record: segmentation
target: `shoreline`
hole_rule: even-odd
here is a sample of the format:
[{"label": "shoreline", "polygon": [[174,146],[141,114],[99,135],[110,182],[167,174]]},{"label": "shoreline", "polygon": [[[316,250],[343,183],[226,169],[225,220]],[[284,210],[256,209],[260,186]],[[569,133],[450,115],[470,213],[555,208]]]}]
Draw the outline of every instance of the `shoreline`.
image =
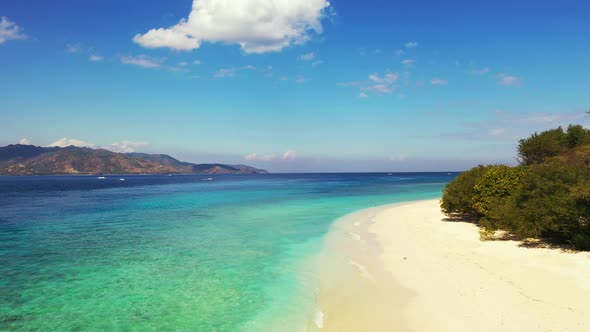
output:
[{"label": "shoreline", "polygon": [[552,249],[519,247],[520,242],[507,240],[495,241],[480,241],[478,226],[467,223],[441,221],[445,217],[439,209],[439,199],[399,203],[375,207],[358,211],[336,220],[325,240],[323,249],[314,261],[319,272],[316,315],[312,318],[317,328],[323,331],[352,331],[359,330],[386,331],[574,331],[586,331],[590,329],[590,252],[567,253]]}]

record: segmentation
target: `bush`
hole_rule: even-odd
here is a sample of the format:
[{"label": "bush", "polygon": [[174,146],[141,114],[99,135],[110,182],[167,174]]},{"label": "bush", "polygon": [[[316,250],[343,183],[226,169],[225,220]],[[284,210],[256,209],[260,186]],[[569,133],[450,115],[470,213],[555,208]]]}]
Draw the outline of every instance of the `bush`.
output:
[{"label": "bush", "polygon": [[557,156],[565,150],[566,135],[561,127],[543,132],[540,134],[535,133],[528,138],[519,141],[518,152],[519,159],[523,165],[528,165],[540,163],[548,158]]},{"label": "bush", "polygon": [[527,173],[522,177],[520,185],[500,213],[500,217],[508,221],[509,229],[522,238],[531,237],[547,237],[558,241],[570,243],[577,247],[585,247],[586,241],[590,241],[590,229],[588,225],[590,200],[584,195],[579,196],[575,195],[577,187],[582,183],[590,183],[590,170],[586,167],[579,167],[578,165],[557,160],[553,160],[548,162],[530,167]]},{"label": "bush", "polygon": [[473,209],[472,202],[475,192],[475,185],[479,179],[491,166],[484,166],[480,165],[460,174],[451,182],[446,185],[444,189],[441,204],[441,208],[445,214],[457,213],[467,215],[477,215],[477,211]]},{"label": "bush", "polygon": [[578,125],[569,125],[565,133],[561,127],[540,133],[519,141],[518,152],[522,166],[510,167],[502,165],[478,166],[458,176],[444,188],[441,204],[442,211],[448,214],[459,214],[473,216],[483,228],[481,233],[484,238],[498,229],[509,231],[520,238],[541,237],[570,244],[581,250],[590,250],[590,131]]},{"label": "bush", "polygon": [[479,178],[474,187],[474,195],[472,199],[472,207],[485,222],[484,226],[493,229],[501,228],[502,220],[498,215],[507,201],[518,186],[522,177],[525,173],[525,167],[511,167],[503,165],[496,165],[488,168],[484,174]]}]

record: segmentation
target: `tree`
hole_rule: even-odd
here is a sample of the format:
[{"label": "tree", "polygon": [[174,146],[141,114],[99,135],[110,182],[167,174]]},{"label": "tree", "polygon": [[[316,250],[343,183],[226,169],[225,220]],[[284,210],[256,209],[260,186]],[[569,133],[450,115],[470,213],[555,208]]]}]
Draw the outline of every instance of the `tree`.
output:
[{"label": "tree", "polygon": [[519,140],[518,155],[522,165],[527,165],[541,163],[547,158],[556,156],[565,151],[565,145],[566,135],[561,127],[558,128],[540,133],[542,134],[535,133],[528,138]]},{"label": "tree", "polygon": [[567,148],[571,149],[583,144],[590,143],[590,131],[585,129],[582,125],[569,125],[567,131],[565,135],[565,141]]}]

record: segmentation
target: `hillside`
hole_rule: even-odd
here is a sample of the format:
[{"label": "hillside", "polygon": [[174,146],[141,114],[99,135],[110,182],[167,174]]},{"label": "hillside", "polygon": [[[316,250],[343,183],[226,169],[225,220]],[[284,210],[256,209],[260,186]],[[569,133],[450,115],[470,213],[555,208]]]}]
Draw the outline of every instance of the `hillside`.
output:
[{"label": "hillside", "polygon": [[269,173],[265,170],[243,165],[207,164],[196,164],[180,161],[168,155],[160,154],[129,153],[125,154],[102,149],[94,149],[71,146],[62,148],[56,147],[41,147],[17,144],[0,147],[0,175],[46,175],[69,174],[169,174],[188,173],[211,174],[261,174]]}]

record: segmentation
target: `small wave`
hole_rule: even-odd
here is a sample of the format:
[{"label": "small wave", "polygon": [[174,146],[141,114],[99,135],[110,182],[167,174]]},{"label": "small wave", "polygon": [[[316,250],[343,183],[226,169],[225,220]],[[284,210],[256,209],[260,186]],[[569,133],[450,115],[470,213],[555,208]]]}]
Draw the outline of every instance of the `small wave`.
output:
[{"label": "small wave", "polygon": [[319,329],[322,329],[324,325],[324,313],[320,310],[318,310],[315,315],[315,317],[314,321],[316,325]]},{"label": "small wave", "polygon": [[358,241],[362,240],[361,239],[360,235],[353,232],[349,232],[350,236],[355,240]]},{"label": "small wave", "polygon": [[363,277],[364,277],[374,282],[375,280],[373,276],[368,272],[365,266],[356,262],[352,260],[349,260],[349,264],[357,268]]}]

